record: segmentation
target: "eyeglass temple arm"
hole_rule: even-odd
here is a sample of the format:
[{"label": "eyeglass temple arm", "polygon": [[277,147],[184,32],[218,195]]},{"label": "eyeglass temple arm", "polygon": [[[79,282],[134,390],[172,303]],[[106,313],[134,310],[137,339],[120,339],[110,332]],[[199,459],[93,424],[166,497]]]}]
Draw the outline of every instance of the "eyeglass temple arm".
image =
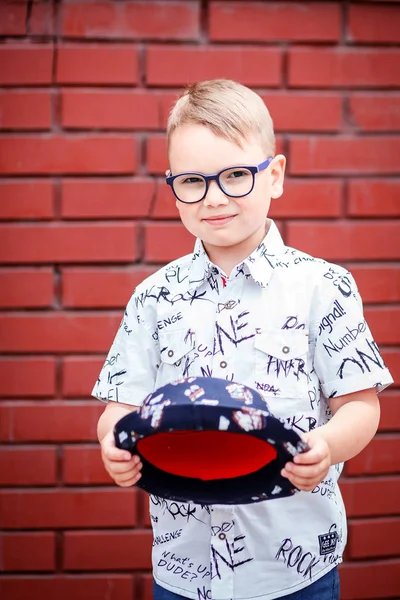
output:
[{"label": "eyeglass temple arm", "polygon": [[273,159],[273,157],[270,157],[268,158],[257,166],[258,172],[268,167],[271,162]]}]

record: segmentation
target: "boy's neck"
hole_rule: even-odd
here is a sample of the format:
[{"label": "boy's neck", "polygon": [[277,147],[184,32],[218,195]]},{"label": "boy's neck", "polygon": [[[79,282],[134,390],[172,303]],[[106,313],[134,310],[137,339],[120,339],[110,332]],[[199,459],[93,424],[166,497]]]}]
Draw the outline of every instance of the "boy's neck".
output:
[{"label": "boy's neck", "polygon": [[229,277],[234,267],[242,262],[251,255],[253,251],[257,248],[264,238],[270,227],[270,222],[266,220],[265,228],[260,229],[252,236],[243,241],[241,244],[230,246],[215,246],[211,244],[208,244],[203,241],[203,245],[211,262],[212,262],[217,266]]}]

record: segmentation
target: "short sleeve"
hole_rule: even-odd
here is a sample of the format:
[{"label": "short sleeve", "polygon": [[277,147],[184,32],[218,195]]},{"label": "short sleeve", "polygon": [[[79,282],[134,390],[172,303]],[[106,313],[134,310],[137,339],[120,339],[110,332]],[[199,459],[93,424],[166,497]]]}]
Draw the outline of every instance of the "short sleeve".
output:
[{"label": "short sleeve", "polygon": [[314,367],[318,376],[324,396],[328,398],[339,396],[366,389],[375,388],[378,393],[394,382],[383,360],[378,347],[373,338],[364,316],[362,302],[354,278],[348,271],[336,266],[324,275],[322,298],[318,303],[319,307],[318,316],[315,320],[315,333],[316,339],[314,361]]},{"label": "short sleeve", "polygon": [[133,296],[127,306],[119,328],[102,369],[92,391],[93,396],[107,403],[109,400],[139,406],[147,395],[153,391],[158,367],[158,359],[159,355],[158,344],[141,320],[136,312]]}]

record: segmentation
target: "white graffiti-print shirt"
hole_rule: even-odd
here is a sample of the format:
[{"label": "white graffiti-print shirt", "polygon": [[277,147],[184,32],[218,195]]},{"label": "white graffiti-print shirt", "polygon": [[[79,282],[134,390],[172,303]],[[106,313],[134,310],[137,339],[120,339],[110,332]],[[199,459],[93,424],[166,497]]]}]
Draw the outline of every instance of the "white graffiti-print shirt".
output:
[{"label": "white graffiti-print shirt", "polygon": [[[235,381],[256,389],[266,398],[271,412],[289,424],[300,434],[322,425],[331,418],[328,398],[374,387],[378,392],[393,382],[363,316],[362,305],[353,277],[345,269],[285,246],[275,224],[269,220],[269,230],[264,240],[253,253],[233,270],[229,278],[210,262],[201,242],[197,240],[194,253],[174,261],[142,282],[133,293],[110,351],[93,392],[97,398],[137,405],[157,387],[185,376],[213,376]],[[269,600],[292,593],[311,584],[340,562],[346,541],[346,519],[344,506],[337,482],[343,465],[331,466],[325,479],[311,492],[300,492],[294,496],[245,505],[227,506],[172,502],[150,495],[150,507],[154,538],[152,559],[154,576],[159,585],[180,595],[198,600],[256,599]]]}]

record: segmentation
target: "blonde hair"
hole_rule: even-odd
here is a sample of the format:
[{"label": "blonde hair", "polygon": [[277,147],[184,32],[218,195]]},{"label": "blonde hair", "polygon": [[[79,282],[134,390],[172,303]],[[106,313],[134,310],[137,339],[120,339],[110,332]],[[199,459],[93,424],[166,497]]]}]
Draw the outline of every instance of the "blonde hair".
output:
[{"label": "blonde hair", "polygon": [[255,135],[259,137],[261,144],[267,156],[275,156],[275,138],[272,119],[266,106],[260,96],[245,86],[234,81],[223,79],[212,80],[194,83],[186,88],[183,94],[176,102],[170,113],[167,125],[167,140],[168,148],[173,133],[180,126],[186,124],[200,124],[209,127],[215,135],[229,140],[240,146],[243,139],[247,140],[250,136]]}]

